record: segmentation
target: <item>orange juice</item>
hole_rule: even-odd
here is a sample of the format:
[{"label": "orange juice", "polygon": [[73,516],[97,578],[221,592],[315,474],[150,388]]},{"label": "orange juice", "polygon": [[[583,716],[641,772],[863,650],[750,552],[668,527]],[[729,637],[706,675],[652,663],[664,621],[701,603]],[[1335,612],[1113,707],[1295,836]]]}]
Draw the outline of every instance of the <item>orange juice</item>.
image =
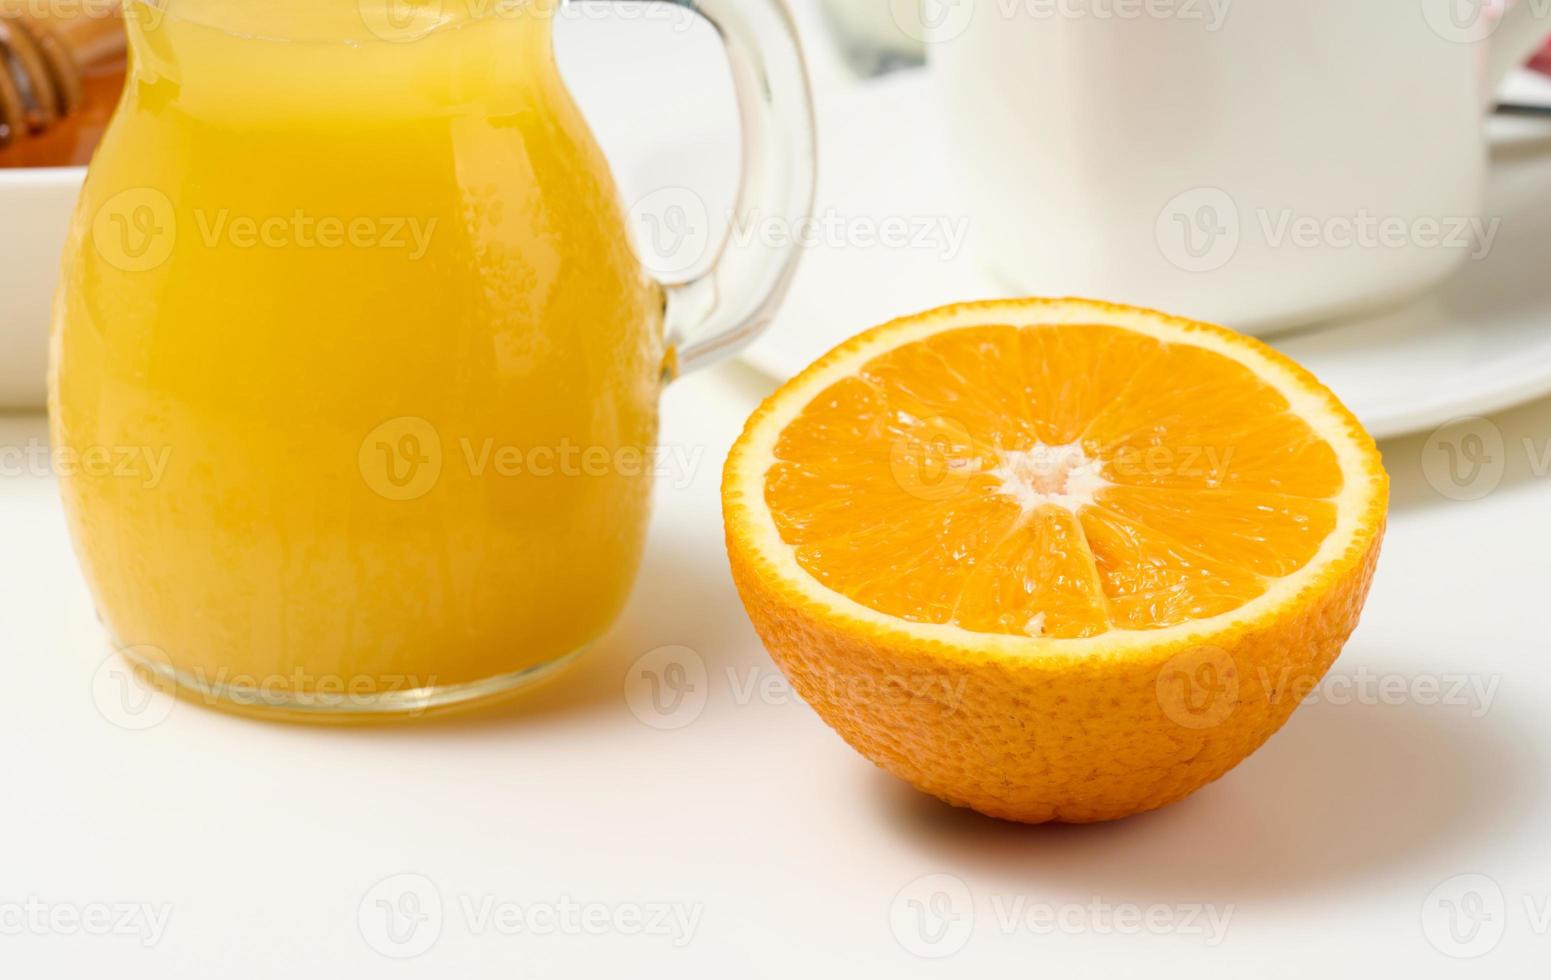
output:
[{"label": "orange juice", "polygon": [[210,696],[298,707],[402,707],[496,691],[598,638],[621,608],[642,553],[663,355],[661,289],[638,267],[605,163],[557,76],[542,3],[487,16],[430,4],[405,23],[366,0],[210,0],[157,7],[130,4],[132,71],[120,108],[90,169],[68,246],[54,324],[51,405],[53,441],[83,463],[60,476],[71,530],[101,616],[119,646]]}]

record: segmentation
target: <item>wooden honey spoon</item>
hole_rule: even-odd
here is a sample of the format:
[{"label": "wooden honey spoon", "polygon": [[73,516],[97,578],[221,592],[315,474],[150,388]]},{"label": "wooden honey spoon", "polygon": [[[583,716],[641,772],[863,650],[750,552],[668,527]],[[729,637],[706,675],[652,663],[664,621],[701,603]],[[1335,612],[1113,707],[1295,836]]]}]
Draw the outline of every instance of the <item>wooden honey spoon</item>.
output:
[{"label": "wooden honey spoon", "polygon": [[99,61],[122,56],[126,45],[122,15],[116,10],[109,14],[85,14],[43,17],[19,12],[0,12],[0,148],[38,135],[79,110],[82,103],[82,78],[85,68]]}]

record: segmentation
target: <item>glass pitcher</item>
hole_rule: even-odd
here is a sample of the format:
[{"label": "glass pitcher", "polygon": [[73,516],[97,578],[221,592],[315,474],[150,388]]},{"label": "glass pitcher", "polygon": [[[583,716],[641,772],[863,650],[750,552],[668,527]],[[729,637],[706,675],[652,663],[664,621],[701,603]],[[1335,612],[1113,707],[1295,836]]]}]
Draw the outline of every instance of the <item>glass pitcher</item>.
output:
[{"label": "glass pitcher", "polygon": [[[392,715],[494,696],[540,676],[602,634],[623,605],[644,547],[660,389],[674,377],[733,349],[765,326],[794,273],[798,239],[725,247],[705,275],[670,286],[651,280],[638,262],[606,163],[558,76],[550,42],[557,0],[132,0],[126,10],[133,64],[123,100],[88,173],[66,250],[52,333],[50,402],[53,443],[83,462],[60,479],[72,537],[101,618],[129,661],[209,703],[310,717]],[[735,217],[805,221],[812,207],[812,100],[790,16],[780,0],[681,0],[723,38],[738,96],[746,157]]]}]

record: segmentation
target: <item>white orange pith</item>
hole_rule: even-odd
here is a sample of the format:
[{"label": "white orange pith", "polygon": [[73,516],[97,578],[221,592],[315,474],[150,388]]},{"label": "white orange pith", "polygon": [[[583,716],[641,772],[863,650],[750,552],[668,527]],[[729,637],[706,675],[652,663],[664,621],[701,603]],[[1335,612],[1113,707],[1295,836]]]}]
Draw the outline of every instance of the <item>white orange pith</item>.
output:
[{"label": "white orange pith", "polygon": [[[1321,675],[1355,623],[1382,531],[1387,482],[1372,442],[1339,403],[1308,374],[1259,343],[1215,327],[1106,304],[1067,300],[988,303],[947,308],[885,325],[843,344],[773,395],[752,418],[726,464],[724,502],[732,567],[757,629],[800,691],[852,743],[890,770],[947,799],[1018,819],[1100,819],[1158,805],[1218,776],[1277,728],[1292,706],[1245,674],[1254,665],[1292,668],[1297,679]],[[1234,711],[1209,727],[1171,719],[1158,672],[1202,647],[1221,652],[1234,684]],[[835,679],[864,676],[882,684],[904,670],[959,685],[965,701],[949,714],[939,698],[872,700]]]}]

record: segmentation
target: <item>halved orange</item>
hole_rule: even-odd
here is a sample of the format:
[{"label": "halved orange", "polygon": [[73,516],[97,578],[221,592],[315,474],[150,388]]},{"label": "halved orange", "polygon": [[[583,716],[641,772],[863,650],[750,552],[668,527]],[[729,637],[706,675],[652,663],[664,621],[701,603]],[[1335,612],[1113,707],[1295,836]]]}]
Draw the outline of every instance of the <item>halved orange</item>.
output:
[{"label": "halved orange", "polygon": [[1220,327],[1099,302],[1069,299],[997,301],[948,307],[884,324],[839,346],[775,392],[751,417],[726,462],[722,495],[733,578],[757,631],[797,691],[854,747],[888,771],[954,804],[1014,820],[1083,822],[1120,817],[1175,801],[1228,771],[1272,735],[1332,663],[1357,622],[1384,532],[1388,481],[1374,442],[1335,397],[1307,372],[1263,344]]}]

